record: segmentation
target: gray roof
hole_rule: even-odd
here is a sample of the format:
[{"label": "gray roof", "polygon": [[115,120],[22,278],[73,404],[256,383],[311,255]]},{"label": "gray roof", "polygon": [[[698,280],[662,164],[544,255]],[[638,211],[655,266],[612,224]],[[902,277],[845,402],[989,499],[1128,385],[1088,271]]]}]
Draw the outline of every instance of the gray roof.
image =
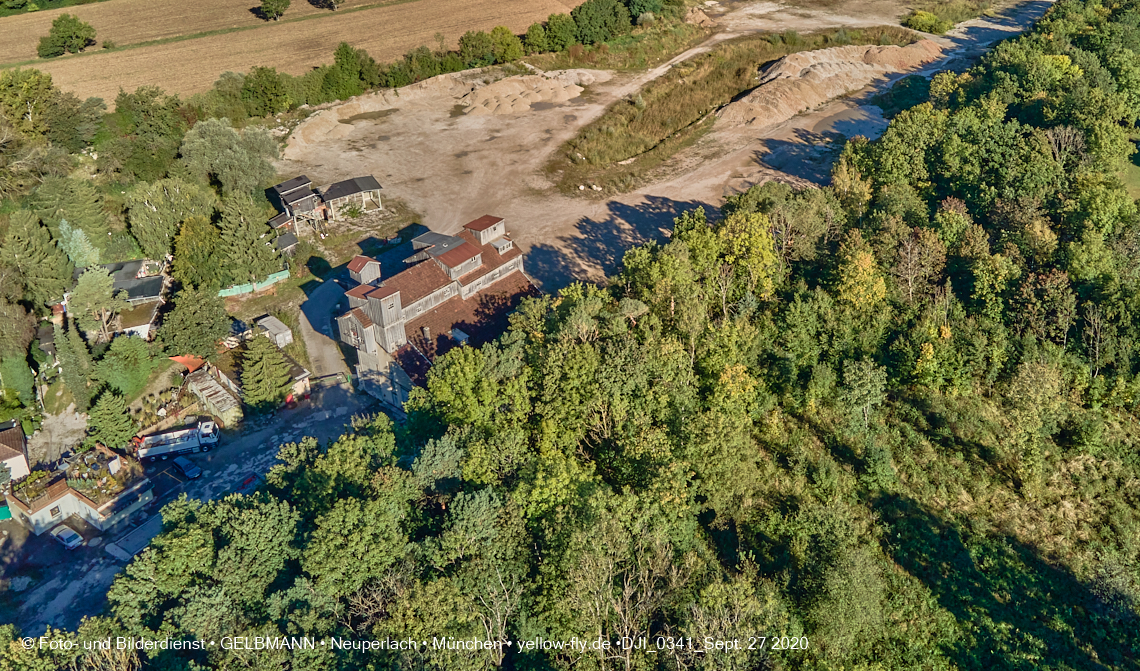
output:
[{"label": "gray roof", "polygon": [[326,201],[335,200],[363,192],[377,190],[382,188],[374,176],[368,176],[358,177],[332,184],[324,192],[323,197]]},{"label": "gray roof", "polygon": [[298,243],[298,238],[293,233],[286,231],[277,237],[274,244],[277,251],[284,251],[294,246]]},{"label": "gray roof", "polygon": [[140,301],[160,298],[162,294],[164,279],[162,276],[154,276],[138,279],[132,279],[128,281],[121,282],[117,281],[113,283],[115,291],[126,291],[128,301]]},{"label": "gray roof", "polygon": [[255,323],[269,332],[273,334],[286,333],[291,333],[290,328],[274,316],[267,315],[257,319]]},{"label": "gray roof", "polygon": [[276,185],[271,188],[279,194],[285,194],[297,189],[311,186],[311,180],[304,175],[302,175]]},{"label": "gray roof", "polygon": [[310,189],[305,188],[293,191],[283,195],[282,198],[284,202],[291,205],[291,204],[310,198],[315,197],[318,195]]},{"label": "gray roof", "polygon": [[268,223],[272,228],[277,229],[286,226],[292,222],[292,218],[288,213],[282,212],[270,219]]}]

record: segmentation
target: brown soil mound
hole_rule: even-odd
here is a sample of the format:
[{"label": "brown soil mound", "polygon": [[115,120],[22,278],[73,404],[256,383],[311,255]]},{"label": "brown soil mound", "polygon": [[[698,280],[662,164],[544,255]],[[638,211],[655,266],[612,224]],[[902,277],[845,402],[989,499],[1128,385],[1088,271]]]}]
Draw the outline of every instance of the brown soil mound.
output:
[{"label": "brown soil mound", "polygon": [[709,28],[713,27],[717,24],[702,11],[694,6],[686,14],[684,18],[685,23],[696,25]]},{"label": "brown soil mound", "polygon": [[941,47],[929,39],[906,46],[845,46],[792,54],[779,60],[767,69],[760,78],[760,85],[744,98],[725,107],[719,115],[727,124],[774,125],[838,96],[858,90],[887,75],[908,71],[935,60],[941,55]]},{"label": "brown soil mound", "polygon": [[312,115],[297,127],[289,138],[282,156],[286,159],[297,159],[307,147],[325,141],[345,138],[353,132],[352,117],[393,109],[426,98],[453,98],[466,107],[465,114],[508,114],[528,112],[535,103],[564,103],[578,96],[586,85],[609,80],[610,72],[589,70],[565,70],[538,75],[513,76],[485,85],[476,77],[478,70],[437,76],[396,90],[384,90],[360,96]]}]

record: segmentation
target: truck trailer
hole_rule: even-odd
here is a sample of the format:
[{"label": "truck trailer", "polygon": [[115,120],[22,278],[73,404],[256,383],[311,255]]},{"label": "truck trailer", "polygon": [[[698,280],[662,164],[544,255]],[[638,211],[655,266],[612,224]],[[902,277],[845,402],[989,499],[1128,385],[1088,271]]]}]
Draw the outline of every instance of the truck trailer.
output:
[{"label": "truck trailer", "polygon": [[214,421],[201,421],[195,427],[153,435],[136,437],[134,443],[136,456],[140,462],[148,463],[157,460],[165,460],[179,455],[207,451],[218,442],[220,433]]}]

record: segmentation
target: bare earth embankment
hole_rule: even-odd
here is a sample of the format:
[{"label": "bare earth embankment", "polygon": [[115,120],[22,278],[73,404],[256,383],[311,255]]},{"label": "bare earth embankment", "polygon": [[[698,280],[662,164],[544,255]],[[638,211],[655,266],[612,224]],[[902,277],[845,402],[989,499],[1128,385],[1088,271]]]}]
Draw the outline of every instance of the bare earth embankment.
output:
[{"label": "bare earth embankment", "polygon": [[[488,30],[502,24],[518,33],[552,13],[568,12],[579,0],[416,0],[352,12],[325,10],[325,16],[301,21],[270,22],[248,30],[109,52],[91,51],[80,55],[36,62],[33,67],[52,74],[55,84],[82,97],[97,96],[112,101],[120,88],[131,91],[142,85],[157,85],[169,92],[185,95],[208,90],[221,73],[228,71],[245,72],[255,66],[270,66],[297,76],[314,67],[330,62],[336,45],[343,40],[366,50],[379,61],[391,61],[417,46],[437,44],[434,35],[439,32],[452,47],[467,30]],[[0,21],[0,43],[4,42],[9,30],[4,21]],[[115,8],[119,0],[90,7]],[[240,3],[246,13],[254,1]],[[201,30],[179,30],[179,34],[193,34]],[[93,23],[102,36],[103,27]]]}]

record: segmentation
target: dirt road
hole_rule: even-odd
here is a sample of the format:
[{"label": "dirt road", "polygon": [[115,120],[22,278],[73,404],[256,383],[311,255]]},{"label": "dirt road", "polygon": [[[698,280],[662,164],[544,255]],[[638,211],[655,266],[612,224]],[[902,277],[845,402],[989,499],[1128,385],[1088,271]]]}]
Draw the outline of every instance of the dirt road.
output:
[{"label": "dirt road", "polygon": [[[445,233],[455,232],[467,221],[486,213],[504,217],[512,235],[527,252],[526,269],[549,292],[577,280],[600,280],[615,268],[627,248],[662,237],[679,213],[699,205],[716,209],[727,194],[768,179],[826,181],[830,155],[838,140],[857,134],[876,136],[886,125],[878,109],[866,104],[866,92],[832,102],[775,127],[719,128],[669,162],[661,181],[634,192],[605,200],[561,195],[540,172],[551,153],[615,101],[634,92],[674,63],[706,50],[716,41],[754,31],[892,23],[898,11],[893,5],[843,2],[825,10],[800,10],[765,2],[734,7],[716,19],[731,30],[675,58],[669,64],[635,76],[623,75],[589,87],[581,98],[518,115],[482,116],[454,114],[455,98],[443,95],[398,102],[384,118],[356,121],[346,138],[313,144],[278,166],[280,173],[305,173],[321,184],[363,174],[374,174],[387,191],[424,215],[424,225]],[[948,46],[951,65],[993,41],[1021,31],[1044,12],[1050,2],[1034,1],[1006,10],[1007,18],[970,21],[939,41]],[[875,16],[874,7],[892,16]]]}]

